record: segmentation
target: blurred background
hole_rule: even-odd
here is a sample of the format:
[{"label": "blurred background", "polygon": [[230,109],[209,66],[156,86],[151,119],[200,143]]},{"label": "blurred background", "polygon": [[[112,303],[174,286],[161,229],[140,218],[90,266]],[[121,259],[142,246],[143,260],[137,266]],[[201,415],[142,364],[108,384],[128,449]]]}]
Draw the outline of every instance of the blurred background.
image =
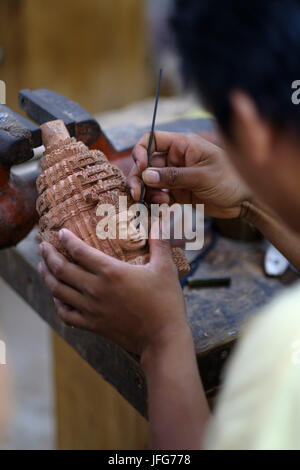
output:
[{"label": "blurred background", "polygon": [[[50,88],[77,102],[91,113],[97,115],[102,126],[109,127],[130,122],[142,126],[150,126],[153,110],[153,96],[155,92],[159,66],[165,69],[158,119],[162,122],[174,117],[184,115],[193,108],[193,98],[182,94],[176,59],[167,25],[167,20],[172,0],[0,0],[0,79],[6,81],[7,93],[6,105],[18,111],[17,97],[20,89]],[[65,344],[51,333],[47,325],[0,279],[0,316],[1,340],[5,339],[7,346],[7,366],[0,366],[2,394],[0,408],[9,410],[8,404],[4,399],[4,384],[3,367],[7,367],[12,384],[11,393],[12,409],[6,434],[0,433],[0,449],[103,448],[145,448],[147,440],[146,422],[109,385],[105,383]],[[97,407],[88,409],[88,403],[97,400]],[[89,391],[80,387],[83,382],[90,384]],[[94,421],[102,426],[95,433]]]},{"label": "blurred background", "polygon": [[173,95],[178,85],[174,72],[175,55],[170,53],[171,40],[167,28],[167,17],[172,2],[168,0],[90,0],[52,0],[48,2],[41,0],[1,0],[0,9],[0,63],[1,79],[7,82],[7,101],[12,106],[17,105],[17,91],[21,88],[50,88],[78,102],[92,113],[119,108],[127,104],[152,95],[156,84],[156,72],[159,65],[164,65],[165,73],[163,94]]}]

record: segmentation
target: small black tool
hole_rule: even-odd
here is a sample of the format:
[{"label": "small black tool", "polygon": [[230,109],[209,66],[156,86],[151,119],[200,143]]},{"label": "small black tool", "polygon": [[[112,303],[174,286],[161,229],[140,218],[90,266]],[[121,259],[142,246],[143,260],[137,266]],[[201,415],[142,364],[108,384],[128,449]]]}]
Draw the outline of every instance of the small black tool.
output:
[{"label": "small black tool", "polygon": [[194,279],[188,279],[187,281],[187,285],[191,288],[203,288],[224,287],[230,287],[231,283],[231,277],[227,276],[223,276],[223,277],[210,278]]},{"label": "small black tool", "polygon": [[[151,131],[150,133],[148,146],[147,153],[147,166],[149,166],[151,157],[151,151],[154,135],[155,126],[157,111],[160,92],[162,77],[162,69],[160,69],[159,74],[157,91],[153,116]],[[139,203],[143,205],[145,189],[145,184],[143,180],[142,179],[141,191]],[[139,223],[138,226],[139,228]]]}]

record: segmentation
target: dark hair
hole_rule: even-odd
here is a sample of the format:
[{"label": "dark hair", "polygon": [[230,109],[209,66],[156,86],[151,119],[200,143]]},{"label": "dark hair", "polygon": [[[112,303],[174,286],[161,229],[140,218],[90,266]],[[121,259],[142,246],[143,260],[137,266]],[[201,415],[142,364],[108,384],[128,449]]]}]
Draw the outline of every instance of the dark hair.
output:
[{"label": "dark hair", "polygon": [[248,94],[255,102],[261,115],[278,127],[300,131],[300,107],[292,103],[292,82],[300,78],[300,0],[174,0],[174,11],[171,18],[171,24],[175,34],[175,39],[182,61],[182,69],[185,79],[194,86],[206,106],[215,114],[220,126],[225,133],[230,134],[231,115],[230,94],[235,90],[241,90]]}]

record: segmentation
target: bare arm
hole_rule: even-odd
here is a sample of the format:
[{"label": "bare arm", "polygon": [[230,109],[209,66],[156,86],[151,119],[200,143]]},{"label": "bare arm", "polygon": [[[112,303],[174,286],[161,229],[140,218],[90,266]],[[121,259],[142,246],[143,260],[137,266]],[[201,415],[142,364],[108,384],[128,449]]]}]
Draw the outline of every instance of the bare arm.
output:
[{"label": "bare arm", "polygon": [[199,375],[191,332],[187,323],[184,298],[168,242],[150,238],[150,262],[143,266],[136,266],[116,260],[90,247],[66,230],[64,230],[61,239],[74,264],[66,259],[47,243],[42,244],[40,250],[44,260],[38,268],[55,299],[57,313],[66,324],[89,330],[111,339],[127,350],[140,355],[148,386],[150,429],[150,446],[154,449],[181,449],[200,448],[202,437],[209,414],[207,403]]},{"label": "bare arm", "polygon": [[150,449],[200,449],[205,429],[210,413],[198,370],[192,337],[189,329],[187,328],[162,347],[153,347],[145,352],[142,358],[142,364],[146,374],[149,398]]}]

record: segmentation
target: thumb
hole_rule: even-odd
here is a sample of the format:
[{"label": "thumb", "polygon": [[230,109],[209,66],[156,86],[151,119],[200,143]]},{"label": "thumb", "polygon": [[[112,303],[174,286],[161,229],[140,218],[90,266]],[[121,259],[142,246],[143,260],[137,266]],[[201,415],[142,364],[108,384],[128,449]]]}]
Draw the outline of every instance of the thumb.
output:
[{"label": "thumb", "polygon": [[169,189],[191,189],[196,186],[199,186],[199,180],[201,176],[201,171],[199,168],[175,167],[170,167],[156,168],[148,167],[142,174],[143,179],[146,185],[151,187]]},{"label": "thumb", "polygon": [[161,264],[165,265],[168,263],[173,262],[172,252],[171,247],[169,240],[163,239],[160,225],[160,221],[156,221],[152,224],[149,241],[150,255],[150,262],[156,264]]}]

